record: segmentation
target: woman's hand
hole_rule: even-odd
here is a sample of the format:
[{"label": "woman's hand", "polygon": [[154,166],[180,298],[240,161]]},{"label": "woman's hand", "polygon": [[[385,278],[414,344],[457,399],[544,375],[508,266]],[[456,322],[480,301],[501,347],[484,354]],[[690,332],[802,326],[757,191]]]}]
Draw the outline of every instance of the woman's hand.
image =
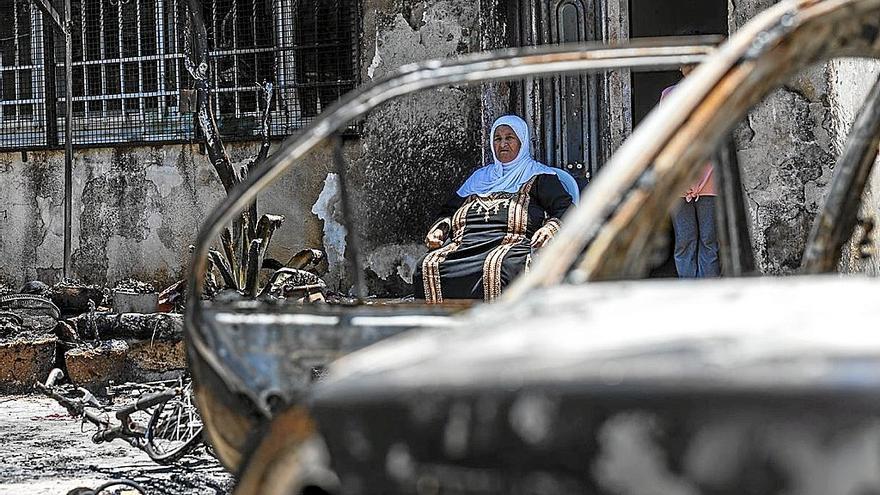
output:
[{"label": "woman's hand", "polygon": [[553,238],[560,228],[560,220],[555,218],[551,218],[546,221],[544,225],[536,231],[531,240],[531,247],[534,249],[538,249],[543,247]]},{"label": "woman's hand", "polygon": [[432,250],[441,247],[446,238],[446,235],[442,229],[438,228],[430,232],[426,238],[425,243],[428,248]]},{"label": "woman's hand", "polygon": [[544,226],[537,230],[533,236],[531,240],[531,247],[535,249],[541,248],[545,246],[553,237],[555,233],[554,229],[547,226]]}]

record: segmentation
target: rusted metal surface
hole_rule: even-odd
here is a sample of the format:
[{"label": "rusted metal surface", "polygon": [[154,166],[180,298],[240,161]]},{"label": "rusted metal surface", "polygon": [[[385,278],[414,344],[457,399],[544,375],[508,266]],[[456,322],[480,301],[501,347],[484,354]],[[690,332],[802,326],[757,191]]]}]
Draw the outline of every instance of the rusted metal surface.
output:
[{"label": "rusted metal surface", "polygon": [[[879,487],[870,467],[880,447],[857,448],[875,441],[880,408],[875,391],[880,382],[880,337],[865,323],[880,317],[876,306],[850,305],[844,314],[826,310],[880,295],[880,285],[868,279],[848,280],[831,276],[778,279],[741,278],[717,281],[600,283],[542,289],[501,314],[490,306],[465,318],[459,329],[415,332],[340,359],[309,396],[309,411],[318,428],[312,439],[325,444],[332,470],[345,494],[389,493],[414,494],[428,481],[441,493],[465,494],[538,493],[645,493],[658,486],[658,493],[693,494],[859,493],[855,488]],[[682,315],[703,325],[683,324]]]},{"label": "rusted metal surface", "polygon": [[858,215],[861,199],[877,157],[880,140],[880,79],[874,83],[871,91],[868,95],[850,133],[845,150],[835,166],[833,180],[821,211],[817,216],[805,250],[802,268],[805,273],[822,273],[835,271],[844,246],[851,238],[858,221]]}]

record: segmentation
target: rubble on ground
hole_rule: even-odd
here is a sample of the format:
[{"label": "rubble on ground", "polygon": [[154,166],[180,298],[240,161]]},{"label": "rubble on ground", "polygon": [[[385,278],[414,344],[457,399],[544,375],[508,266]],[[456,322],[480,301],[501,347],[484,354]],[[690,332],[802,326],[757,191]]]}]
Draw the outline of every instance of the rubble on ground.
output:
[{"label": "rubble on ground", "polygon": [[[163,466],[155,463],[143,452],[120,441],[98,444],[92,442],[91,437],[95,430],[68,415],[66,410],[52,399],[41,395],[4,397],[0,402],[0,475],[0,493],[39,495],[55,495],[67,493],[77,487],[89,487],[93,489],[112,480],[126,479],[136,482],[150,495],[183,494],[225,495],[232,491],[234,479],[202,446],[172,466]],[[112,404],[121,405],[137,399],[139,391],[115,396]],[[103,491],[102,495],[113,493],[137,493],[124,489]]]},{"label": "rubble on ground", "polygon": [[130,278],[119,281],[113,288],[113,290],[121,290],[134,293],[145,294],[156,292],[155,288],[151,284]]},{"label": "rubble on ground", "polygon": [[[98,392],[110,382],[169,379],[179,376],[185,371],[186,365],[183,337],[183,314],[186,284],[181,280],[158,294],[152,284],[126,278],[110,289],[67,279],[52,286],[34,280],[17,289],[0,283],[0,393],[28,390],[36,382],[42,380],[53,367],[61,367],[76,385]],[[280,303],[314,303],[340,301],[339,297],[328,291],[323,280],[313,272],[289,266],[309,267],[324,256],[318,250],[303,250],[300,257],[275,270],[257,297],[262,300]],[[247,298],[241,291],[227,290],[215,294],[218,302]]]},{"label": "rubble on ground", "polygon": [[[180,376],[185,369],[183,338],[183,317],[179,314],[153,312],[145,313],[114,313],[107,303],[112,303],[111,290],[66,279],[51,287],[39,282],[29,282],[16,291],[0,296],[0,392],[24,391],[43,379],[54,366],[61,365],[75,384],[97,391],[113,381],[164,379]],[[152,285],[128,279],[116,285],[118,289],[137,296],[155,294]]]}]

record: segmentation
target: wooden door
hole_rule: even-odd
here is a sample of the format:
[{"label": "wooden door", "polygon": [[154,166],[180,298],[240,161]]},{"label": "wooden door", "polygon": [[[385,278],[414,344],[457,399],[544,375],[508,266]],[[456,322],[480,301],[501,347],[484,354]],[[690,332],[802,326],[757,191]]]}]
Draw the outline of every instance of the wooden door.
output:
[{"label": "wooden door", "polygon": [[[523,82],[518,89],[517,106],[530,122],[535,133],[533,147],[536,151],[536,157],[549,165],[565,169],[585,185],[600,166],[601,155],[599,133],[599,75],[582,75],[550,78]],[[521,0],[512,19],[520,46],[569,43],[601,39],[595,0]]]}]

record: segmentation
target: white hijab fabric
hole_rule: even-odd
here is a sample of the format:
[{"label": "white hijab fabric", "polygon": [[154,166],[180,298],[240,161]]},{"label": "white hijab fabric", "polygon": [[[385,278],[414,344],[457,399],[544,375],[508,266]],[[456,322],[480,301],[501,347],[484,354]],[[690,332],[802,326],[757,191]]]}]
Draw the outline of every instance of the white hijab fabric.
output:
[{"label": "white hijab fabric", "polygon": [[[579,189],[573,177],[562,170],[549,167],[533,159],[530,150],[530,136],[528,126],[524,120],[514,115],[509,115],[498,118],[493,124],[489,138],[489,142],[493,155],[493,162],[478,169],[469,177],[457,192],[460,197],[467,197],[474,194],[481,196],[487,196],[492,193],[499,192],[517,193],[522,185],[536,175],[547,174],[555,174],[576,205],[579,199]],[[494,150],[493,141],[496,129],[503,125],[510,127],[519,139],[521,146],[519,153],[515,159],[507,163],[500,162]]]}]

